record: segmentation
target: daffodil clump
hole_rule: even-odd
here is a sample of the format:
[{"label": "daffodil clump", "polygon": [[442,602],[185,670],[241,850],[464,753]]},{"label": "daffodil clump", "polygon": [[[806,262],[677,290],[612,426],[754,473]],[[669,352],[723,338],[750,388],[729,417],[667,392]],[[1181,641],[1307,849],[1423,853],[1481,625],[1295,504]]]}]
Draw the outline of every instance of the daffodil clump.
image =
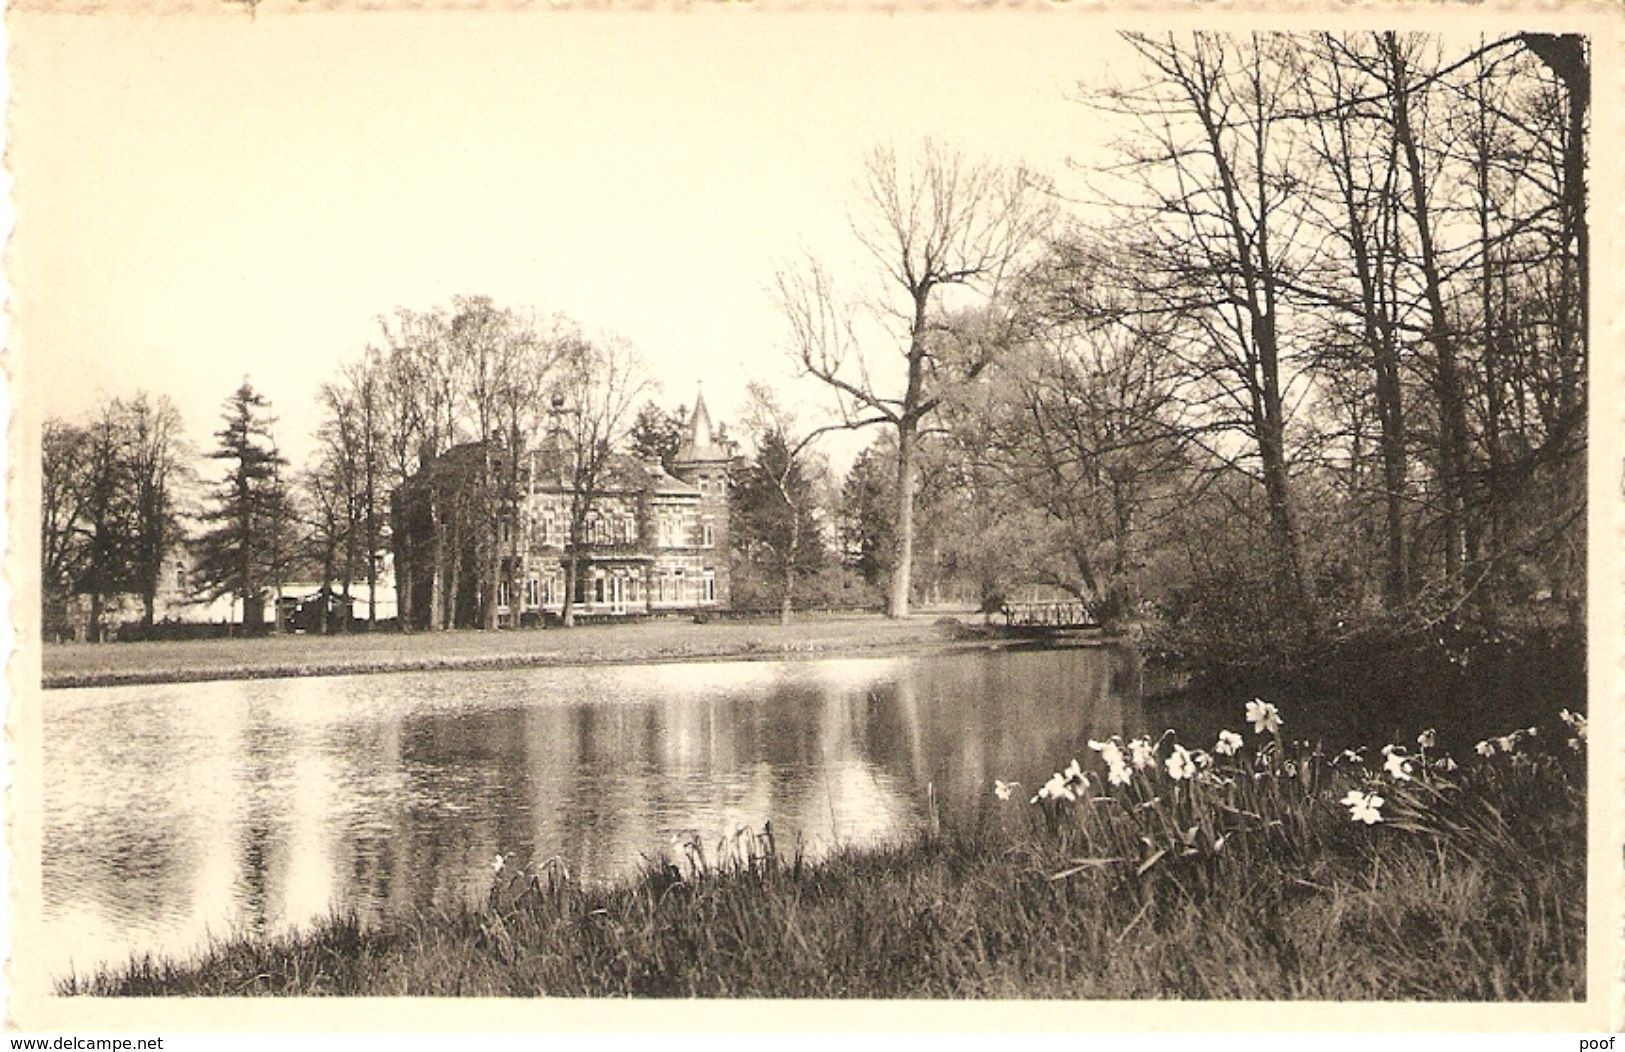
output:
[{"label": "daffodil clump", "polygon": [[[1440,749],[1436,727],[1418,733],[1414,745],[1388,744],[1369,760],[1363,748],[1325,754],[1320,745],[1284,737],[1285,719],[1276,705],[1256,698],[1246,703],[1244,715],[1253,743],[1229,728],[1221,731],[1210,749],[1186,747],[1171,728],[1158,737],[1110,738],[1087,742],[1099,766],[1074,759],[1028,799],[1042,809],[1048,827],[1089,852],[1055,875],[1058,879],[1088,870],[1130,866],[1140,877],[1167,860],[1213,858],[1263,843],[1308,846],[1328,828],[1328,817],[1339,812],[1353,827],[1414,833],[1495,832],[1485,815],[1500,813],[1463,788],[1468,781],[1493,782],[1506,776],[1493,770],[1499,764],[1511,772],[1555,761],[1532,748],[1540,731],[1533,725],[1479,741],[1471,770]],[[1558,716],[1569,733],[1565,744],[1572,753],[1585,749],[1586,717],[1565,709]],[[1019,783],[995,781],[994,794],[999,800],[1012,800]]]}]

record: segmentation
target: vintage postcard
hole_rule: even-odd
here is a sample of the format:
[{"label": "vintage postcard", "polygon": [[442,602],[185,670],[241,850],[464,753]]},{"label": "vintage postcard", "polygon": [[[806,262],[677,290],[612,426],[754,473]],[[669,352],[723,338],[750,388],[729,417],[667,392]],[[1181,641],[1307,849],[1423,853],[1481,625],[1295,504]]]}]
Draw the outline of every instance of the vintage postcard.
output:
[{"label": "vintage postcard", "polygon": [[9,1026],[25,1032],[602,1028],[1135,1028],[1135,1002],[1159,1002],[1143,1028],[1603,1031],[1621,1025],[1619,356],[1621,16],[1605,6],[1203,7],[384,4],[14,2],[9,13],[9,544]]}]

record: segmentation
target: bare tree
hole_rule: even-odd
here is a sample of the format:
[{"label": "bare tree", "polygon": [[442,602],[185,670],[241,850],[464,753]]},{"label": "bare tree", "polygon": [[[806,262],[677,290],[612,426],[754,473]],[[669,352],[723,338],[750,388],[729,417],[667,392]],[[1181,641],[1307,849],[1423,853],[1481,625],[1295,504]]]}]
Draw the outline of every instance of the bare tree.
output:
[{"label": "bare tree", "polygon": [[1278,588],[1285,601],[1303,603],[1304,583],[1292,502],[1288,447],[1288,330],[1283,318],[1293,245],[1303,221],[1291,129],[1286,118],[1291,72],[1275,51],[1288,45],[1276,38],[1237,39],[1207,34],[1159,38],[1129,33],[1126,38],[1153,71],[1151,80],[1136,87],[1105,91],[1096,104],[1138,122],[1137,136],[1123,144],[1132,186],[1120,199],[1129,211],[1123,235],[1140,259],[1137,292],[1159,316],[1180,318],[1190,331],[1184,340],[1167,344],[1187,361],[1193,399],[1209,409],[1211,423],[1245,436],[1256,456],[1265,492]]},{"label": "bare tree", "polygon": [[[464,378],[462,363],[448,352],[448,319],[439,311],[419,312],[401,308],[389,319],[379,319],[388,351],[383,394],[388,464],[397,491],[456,441]],[[407,583],[399,607],[404,611],[414,609],[411,580],[420,560],[426,559],[430,565],[429,626],[433,631],[448,627],[450,616],[447,581],[452,546],[448,542],[450,511],[441,488],[430,486],[425,494],[430,530],[429,551],[419,551],[411,532],[393,520],[398,561],[397,578]]]},{"label": "bare tree", "polygon": [[[1383,597],[1388,609],[1398,609],[1408,598],[1411,587],[1406,538],[1406,512],[1409,486],[1402,357],[1410,298],[1402,285],[1403,252],[1397,147],[1380,103],[1374,56],[1360,53],[1357,39],[1327,34],[1307,39],[1296,60],[1304,106],[1312,115],[1307,141],[1319,160],[1322,185],[1310,185],[1306,191],[1323,202],[1310,201],[1311,222],[1324,233],[1323,249],[1296,289],[1302,298],[1325,307],[1329,322],[1318,363],[1323,367],[1355,359],[1371,378],[1370,395],[1379,432],[1385,558]],[[1351,427],[1351,441],[1360,442],[1358,427]]]},{"label": "bare tree", "polygon": [[555,395],[563,402],[557,407],[568,442],[566,474],[570,487],[569,519],[566,552],[566,585],[560,622],[567,628],[575,625],[575,597],[590,542],[589,523],[594,504],[601,497],[612,457],[629,432],[638,400],[646,395],[649,385],[641,371],[641,364],[630,347],[617,339],[593,340],[579,337],[559,341]]},{"label": "bare tree", "polygon": [[887,614],[906,617],[910,602],[918,444],[923,426],[955,385],[974,379],[988,366],[999,347],[995,341],[953,340],[953,315],[943,298],[955,292],[993,300],[1049,225],[1050,209],[1045,190],[1028,171],[972,162],[928,140],[913,163],[902,162],[890,148],[878,148],[869,155],[861,188],[861,211],[853,222],[855,237],[878,269],[880,324],[860,333],[858,313],[840,298],[827,270],[817,262],[777,275],[778,297],[789,323],[791,352],[803,371],[832,389],[844,427],[889,426],[897,437],[896,540]]},{"label": "bare tree", "polygon": [[66,601],[74,592],[86,555],[82,520],[90,498],[91,462],[91,434],[86,428],[55,418],[45,420],[42,433],[41,577],[42,601],[48,606]]},{"label": "bare tree", "polygon": [[187,460],[189,451],[183,435],[179,412],[167,396],[152,397],[142,391],[121,407],[125,434],[124,456],[132,508],[129,557],[132,582],[143,603],[142,624],[149,629],[154,624],[157,593],[166,560],[181,540],[180,491],[191,475]]}]

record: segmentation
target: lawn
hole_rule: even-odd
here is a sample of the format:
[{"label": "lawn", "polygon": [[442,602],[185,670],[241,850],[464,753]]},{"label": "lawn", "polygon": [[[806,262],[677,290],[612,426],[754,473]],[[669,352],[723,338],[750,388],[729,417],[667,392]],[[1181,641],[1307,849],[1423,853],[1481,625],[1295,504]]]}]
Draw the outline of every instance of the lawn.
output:
[{"label": "lawn", "polygon": [[768,828],[714,844],[692,840],[627,884],[582,887],[554,860],[495,859],[488,902],[395,919],[374,929],[340,917],[301,935],[222,942],[191,963],[138,959],[121,968],[63,980],[60,993],[107,995],[275,995],[1145,998],[1563,1001],[1585,998],[1585,728],[1573,715],[1491,737],[1460,759],[1440,753],[1430,733],[1373,755],[1325,752],[1283,738],[1263,707],[1246,732],[1198,749],[1170,741],[1102,742],[1040,787],[991,786],[988,815],[973,828],[941,830],[887,849],[842,853],[813,865],[786,853]]},{"label": "lawn", "polygon": [[53,644],[42,648],[43,684],[47,688],[152,682],[340,674],[448,668],[489,668],[715,657],[831,653],[940,644],[953,634],[928,616],[893,621],[873,614],[805,615],[786,628],[769,622],[661,620],[627,624],[587,625],[569,629],[392,633],[101,644]]}]

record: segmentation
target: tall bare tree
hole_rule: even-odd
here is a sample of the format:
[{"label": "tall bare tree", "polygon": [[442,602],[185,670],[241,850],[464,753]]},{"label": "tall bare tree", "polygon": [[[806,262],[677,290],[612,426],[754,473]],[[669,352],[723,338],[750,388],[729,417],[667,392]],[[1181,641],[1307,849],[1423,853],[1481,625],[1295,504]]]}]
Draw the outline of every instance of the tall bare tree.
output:
[{"label": "tall bare tree", "polygon": [[1288,442],[1289,330],[1284,317],[1294,243],[1303,221],[1288,109],[1291,71],[1277,53],[1290,45],[1274,37],[1232,38],[1209,34],[1160,37],[1124,35],[1153,73],[1143,84],[1103,92],[1096,104],[1136,122],[1136,134],[1123,143],[1131,185],[1117,197],[1129,214],[1122,236],[1140,258],[1138,300],[1152,300],[1155,315],[1183,319],[1190,333],[1168,347],[1188,362],[1192,400],[1210,408],[1211,422],[1246,437],[1262,477],[1279,591],[1285,601],[1303,603],[1305,591],[1291,491]]},{"label": "tall bare tree", "polygon": [[590,545],[589,524],[595,503],[602,497],[612,457],[629,434],[638,400],[644,397],[650,387],[632,347],[615,338],[593,340],[577,337],[561,340],[557,346],[555,395],[560,401],[558,412],[565,435],[565,474],[570,490],[566,552],[566,584],[560,622],[567,628],[575,624],[575,597]]},{"label": "tall bare tree", "polygon": [[969,300],[994,300],[1049,225],[1051,210],[1045,188],[1030,172],[971,161],[929,140],[912,161],[901,160],[891,148],[877,148],[868,156],[853,228],[858,242],[875,266],[879,292],[878,315],[864,320],[836,287],[827,269],[815,261],[777,276],[778,299],[789,323],[791,352],[802,370],[831,389],[846,428],[883,425],[894,429],[897,441],[895,549],[889,590],[888,615],[906,617],[910,604],[918,446],[922,430],[949,390],[982,374],[999,348],[997,341],[954,339],[952,308]]},{"label": "tall bare tree", "polygon": [[45,420],[42,431],[41,578],[42,600],[46,608],[45,624],[51,624],[57,619],[50,614],[72,596],[86,555],[82,524],[90,493],[91,467],[91,434],[86,428],[57,418]]},{"label": "tall bare tree", "polygon": [[122,406],[125,440],[124,453],[132,510],[129,557],[132,583],[142,599],[142,624],[150,630],[155,620],[156,599],[167,559],[174,553],[182,538],[180,493],[192,476],[179,412],[167,396],[153,396],[141,391]]}]

